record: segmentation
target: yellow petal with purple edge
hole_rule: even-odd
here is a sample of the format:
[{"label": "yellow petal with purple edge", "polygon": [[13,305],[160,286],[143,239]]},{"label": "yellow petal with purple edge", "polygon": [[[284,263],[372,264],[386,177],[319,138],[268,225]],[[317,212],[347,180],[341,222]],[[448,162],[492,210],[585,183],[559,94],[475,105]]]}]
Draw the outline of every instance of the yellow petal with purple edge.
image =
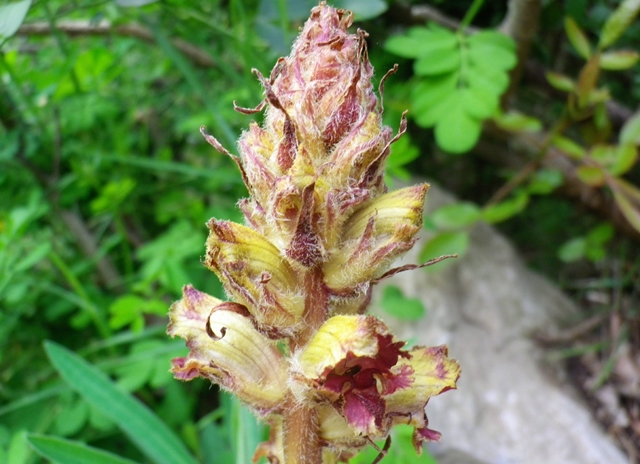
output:
[{"label": "yellow petal with purple edge", "polygon": [[223,302],[196,290],[191,286],[185,286],[183,293],[184,297],[173,305],[170,312],[170,323],[167,332],[172,336],[179,336],[185,339],[190,350],[187,357],[173,359],[172,370],[177,379],[190,380],[198,376],[206,378],[231,391],[258,411],[267,412],[280,404],[286,393],[286,371],[284,358],[276,346],[256,329],[246,308],[238,303]]},{"label": "yellow petal with purple edge", "polygon": [[430,184],[420,184],[384,194],[366,203],[355,212],[344,226],[342,238],[346,241],[359,238],[364,232],[370,218],[374,218],[375,224],[375,230],[377,234],[387,234],[393,232],[397,224],[404,223],[418,226],[422,226],[422,217],[426,194]]},{"label": "yellow petal with purple edge", "polygon": [[446,346],[437,346],[435,347],[416,347],[410,351],[411,359],[401,359],[391,371],[398,372],[404,371],[412,372],[407,376],[412,383],[405,388],[395,390],[390,394],[384,396],[387,406],[387,411],[393,419],[393,424],[407,424],[414,426],[414,432],[412,440],[416,452],[420,455],[423,441],[439,441],[440,433],[428,428],[428,420],[425,409],[430,398],[451,389],[455,389],[461,370],[458,361],[448,358],[448,350]]},{"label": "yellow petal with purple edge", "polygon": [[398,389],[391,394],[385,396],[387,403],[388,411],[400,414],[408,414],[422,411],[427,402],[430,398],[448,390],[456,388],[456,383],[460,375],[461,370],[457,361],[448,357],[448,349],[445,345],[433,347],[415,347],[408,353],[412,356],[408,359],[401,358],[396,365],[392,368],[392,372],[397,373],[408,367],[412,372],[409,377],[412,381],[408,388]]},{"label": "yellow petal with purple edge", "polygon": [[319,404],[318,411],[320,428],[320,432],[322,439],[330,443],[334,446],[341,445],[347,448],[362,446],[368,443],[365,438],[357,435],[344,418],[333,407],[326,404]]},{"label": "yellow petal with purple edge", "polygon": [[428,185],[423,184],[385,194],[367,202],[357,210],[345,224],[343,228],[342,239],[344,244],[323,266],[326,285],[336,294],[348,293],[354,286],[373,280],[387,270],[393,260],[411,248],[422,225],[422,212]]},{"label": "yellow petal with purple edge", "polygon": [[204,263],[219,276],[227,292],[237,301],[245,304],[258,323],[282,331],[297,324],[300,320],[304,307],[304,296],[299,293],[297,276],[277,247],[267,240],[259,233],[245,226],[228,221],[218,221],[213,219],[208,223],[210,233],[207,243],[207,255]]},{"label": "yellow petal with purple edge", "polygon": [[348,358],[358,358],[362,357],[375,358],[379,353],[379,337],[389,335],[387,327],[379,320],[372,316],[357,316],[339,315],[330,318],[319,329],[309,343],[300,353],[295,362],[301,374],[310,379],[324,379],[330,370],[344,362]]}]

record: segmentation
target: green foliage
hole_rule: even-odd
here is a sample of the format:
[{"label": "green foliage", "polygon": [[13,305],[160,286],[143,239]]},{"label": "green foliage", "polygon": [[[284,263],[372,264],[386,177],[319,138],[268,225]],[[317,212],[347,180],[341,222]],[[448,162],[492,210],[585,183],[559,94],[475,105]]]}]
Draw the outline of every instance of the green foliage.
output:
[{"label": "green foliage", "polygon": [[70,351],[57,344],[49,342],[44,346],[53,365],[70,387],[82,396],[86,401],[119,426],[144,454],[158,464],[187,463],[196,463],[178,437],[144,405],[117,388],[104,374]]},{"label": "green foliage", "polygon": [[613,238],[614,234],[614,230],[611,224],[606,223],[598,225],[594,228],[585,236],[572,238],[563,245],[558,252],[559,258],[565,262],[570,262],[585,258],[591,261],[596,262],[600,261],[605,258],[607,253],[606,246]]},{"label": "green foliage", "polygon": [[490,224],[504,221],[519,213],[524,210],[528,203],[529,199],[529,195],[525,191],[520,191],[515,193],[512,197],[508,198],[497,203],[487,205],[482,209],[481,216],[483,220]]},{"label": "green foliage", "polygon": [[66,464],[134,464],[135,462],[104,451],[86,445],[80,442],[43,435],[30,434],[27,437],[28,442],[41,456],[50,460],[55,463]]},{"label": "green foliage", "polygon": [[388,314],[400,320],[413,321],[421,319],[425,314],[425,309],[420,299],[414,298],[406,298],[401,289],[395,286],[388,285],[384,287],[381,303],[382,309]]},{"label": "green foliage", "polygon": [[473,225],[476,221],[480,219],[481,213],[480,209],[474,204],[469,202],[460,202],[443,206],[438,209],[431,214],[431,220],[436,227],[441,230],[455,230],[464,228]]},{"label": "green foliage", "polygon": [[[457,231],[453,232],[439,232],[429,239],[420,252],[420,260],[425,262],[436,257],[451,254],[457,254],[460,258],[468,251],[470,243],[469,235],[469,231]],[[432,266],[425,268],[428,272],[440,270],[451,264],[454,260],[445,260]]]},{"label": "green foliage", "polygon": [[601,32],[598,47],[600,49],[604,49],[610,46],[619,39],[622,34],[633,21],[640,11],[640,2],[637,0],[623,0],[615,11],[607,19]]},{"label": "green foliage", "polygon": [[[417,457],[412,442],[413,428],[407,425],[399,425],[393,428],[392,437],[392,445],[387,455],[382,462],[385,464],[403,464],[407,463],[418,464],[437,464],[436,460],[427,450],[423,450],[421,456]],[[349,464],[368,464],[375,461],[380,452],[372,447],[370,447],[353,459],[349,460]],[[385,444],[381,442],[376,444],[380,448]]]},{"label": "green foliage", "polygon": [[416,123],[423,127],[434,127],[436,140],[439,146],[450,153],[464,153],[475,145],[481,133],[482,122],[497,112],[501,95],[507,89],[509,81],[507,73],[516,63],[515,48],[512,40],[498,32],[484,31],[468,36],[461,32],[453,32],[431,23],[426,27],[413,27],[405,34],[392,37],[384,44],[387,50],[402,57],[415,59],[413,72],[420,77],[413,89],[412,110]]}]

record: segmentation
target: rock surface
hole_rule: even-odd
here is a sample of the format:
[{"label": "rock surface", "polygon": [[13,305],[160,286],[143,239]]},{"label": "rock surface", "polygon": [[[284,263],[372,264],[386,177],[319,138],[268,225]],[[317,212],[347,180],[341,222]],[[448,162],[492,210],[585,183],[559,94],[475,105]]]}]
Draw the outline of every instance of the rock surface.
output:
[{"label": "rock surface", "polygon": [[[460,361],[462,372],[457,391],[448,392],[432,400],[427,409],[431,427],[443,433],[442,441],[431,449],[442,464],[623,464],[629,461],[592,417],[590,410],[562,377],[562,368],[546,361],[544,350],[532,340],[531,333],[538,331],[551,331],[578,310],[572,302],[549,282],[526,268],[506,239],[484,223],[473,228],[469,252],[439,272],[413,271],[401,273],[380,284],[379,289],[389,284],[400,286],[406,297],[420,297],[427,309],[427,316],[416,323],[402,323],[376,310],[401,339],[415,339],[417,344],[431,345],[448,344],[452,356]],[[427,205],[432,210],[452,200],[439,189],[432,185]],[[419,244],[399,264],[418,263]]]}]

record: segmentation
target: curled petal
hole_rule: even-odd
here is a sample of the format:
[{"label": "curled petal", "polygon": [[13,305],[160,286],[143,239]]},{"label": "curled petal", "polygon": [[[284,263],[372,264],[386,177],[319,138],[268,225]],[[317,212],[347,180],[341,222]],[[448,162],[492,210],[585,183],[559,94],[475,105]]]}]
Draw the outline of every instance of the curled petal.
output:
[{"label": "curled petal", "polygon": [[233,392],[257,410],[268,411],[281,403],[286,393],[286,372],[284,358],[276,346],[256,329],[245,307],[236,303],[223,302],[196,290],[191,286],[186,286],[183,290],[183,298],[174,304],[170,311],[169,335],[181,337],[185,339],[190,350],[187,357],[173,359],[172,370],[177,379],[190,380],[198,376],[206,378]]}]

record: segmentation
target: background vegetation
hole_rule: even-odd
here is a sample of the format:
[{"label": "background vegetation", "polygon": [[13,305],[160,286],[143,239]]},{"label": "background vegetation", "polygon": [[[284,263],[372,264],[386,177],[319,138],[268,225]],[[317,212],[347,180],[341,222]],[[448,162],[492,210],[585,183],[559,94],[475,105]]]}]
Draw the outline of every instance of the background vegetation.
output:
[{"label": "background vegetation", "polygon": [[[203,124],[230,150],[251,117],[233,112],[233,101],[248,108],[260,102],[263,93],[250,68],[267,75],[278,57],[285,55],[315,0],[146,1],[142,0],[24,1],[0,5],[0,461],[15,464],[42,462],[42,455],[59,462],[169,462],[247,463],[265,432],[242,407],[204,382],[177,383],[168,372],[169,360],[186,352],[182,342],[165,336],[167,310],[186,283],[223,298],[218,280],[200,264],[209,217],[242,220],[234,203],[246,194],[235,166],[203,141],[198,129]],[[400,71],[385,82],[386,123],[397,128],[402,111],[409,108],[410,132],[395,145],[389,163],[389,182],[418,173],[444,185],[462,200],[424,219],[436,237],[422,250],[425,260],[448,252],[465,253],[472,225],[481,220],[495,223],[517,243],[530,264],[573,292],[586,305],[585,318],[594,320],[577,350],[572,338],[564,355],[595,351],[605,361],[598,383],[608,382],[623,343],[637,353],[640,336],[638,318],[640,198],[636,151],[640,122],[631,110],[640,102],[640,75],[637,62],[640,28],[627,28],[639,8],[636,2],[565,0],[561,2],[510,1],[508,6],[500,2],[443,1],[343,0],[332,3],[355,10],[357,25],[371,33],[370,55],[380,77],[397,62]],[[398,289],[386,288],[383,306],[396,317],[418,318],[423,312],[418,301],[404,300]],[[406,462],[407,437],[399,430],[394,456],[383,462]],[[526,15],[533,25],[510,15],[526,4],[535,8]],[[96,454],[95,447],[120,455]],[[419,462],[434,462],[427,454]]]}]

